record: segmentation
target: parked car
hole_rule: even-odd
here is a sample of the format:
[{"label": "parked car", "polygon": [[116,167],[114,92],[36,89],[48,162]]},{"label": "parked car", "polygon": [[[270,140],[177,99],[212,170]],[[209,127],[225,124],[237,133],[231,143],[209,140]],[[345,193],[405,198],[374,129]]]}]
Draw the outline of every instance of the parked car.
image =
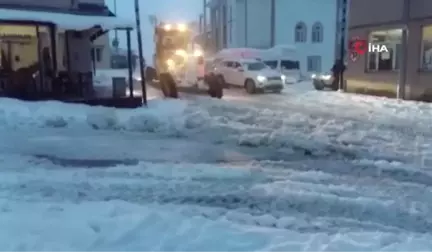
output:
[{"label": "parked car", "polygon": [[332,74],[328,73],[323,73],[321,74],[314,74],[311,76],[314,87],[317,90],[323,90],[326,88],[328,88],[334,90],[338,90],[338,84]]},{"label": "parked car", "polygon": [[261,61],[252,59],[235,59],[224,59],[216,65],[214,71],[220,82],[230,85],[244,88],[248,93],[253,94],[259,92],[272,92],[279,93],[283,90],[286,77],[279,72],[272,69]]}]

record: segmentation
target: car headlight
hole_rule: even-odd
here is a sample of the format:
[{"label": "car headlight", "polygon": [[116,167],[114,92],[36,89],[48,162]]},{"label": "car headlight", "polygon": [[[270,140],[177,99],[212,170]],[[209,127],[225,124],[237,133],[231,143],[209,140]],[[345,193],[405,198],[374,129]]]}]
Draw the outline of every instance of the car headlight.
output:
[{"label": "car headlight", "polygon": [[181,32],[185,32],[188,28],[186,24],[177,24],[177,29]]},{"label": "car headlight", "polygon": [[264,82],[268,79],[264,76],[260,75],[258,77],[257,75],[257,80],[260,82]]},{"label": "car headlight", "polygon": [[321,79],[326,80],[330,80],[332,76],[330,75],[323,75],[322,74]]},{"label": "car headlight", "polygon": [[284,83],[286,80],[286,76],[285,75],[281,75],[281,79]]},{"label": "car headlight", "polygon": [[312,79],[313,77],[313,79],[317,77],[316,74],[312,74],[311,77]]},{"label": "car headlight", "polygon": [[169,58],[166,62],[167,65],[170,66],[174,66],[175,64],[174,60],[170,59]]},{"label": "car headlight", "polygon": [[200,50],[195,50],[194,53],[195,58],[196,57],[200,57],[203,56],[203,52]]},{"label": "car headlight", "polygon": [[180,50],[176,50],[175,53],[176,55],[184,57],[187,57],[187,52],[184,50],[178,49]]}]

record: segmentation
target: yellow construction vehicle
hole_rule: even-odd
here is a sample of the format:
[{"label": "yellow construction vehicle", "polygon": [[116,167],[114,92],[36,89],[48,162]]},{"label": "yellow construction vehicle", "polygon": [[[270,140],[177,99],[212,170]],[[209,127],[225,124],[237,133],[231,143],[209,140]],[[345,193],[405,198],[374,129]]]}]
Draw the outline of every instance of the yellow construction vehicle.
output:
[{"label": "yellow construction vehicle", "polygon": [[154,63],[159,81],[160,87],[166,97],[177,98],[178,95],[176,83],[181,76],[182,72],[184,72],[184,68],[187,58],[184,57],[188,49],[192,35],[186,24],[171,24],[161,23],[155,26],[155,32],[154,36],[155,40],[155,54]]},{"label": "yellow construction vehicle", "polygon": [[178,98],[178,91],[187,92],[198,88],[197,84],[201,75],[200,70],[204,64],[204,53],[201,47],[193,42],[195,35],[194,31],[185,24],[177,24],[161,23],[155,26],[155,32],[154,37],[155,47],[154,64],[159,82],[160,87],[165,97]]}]

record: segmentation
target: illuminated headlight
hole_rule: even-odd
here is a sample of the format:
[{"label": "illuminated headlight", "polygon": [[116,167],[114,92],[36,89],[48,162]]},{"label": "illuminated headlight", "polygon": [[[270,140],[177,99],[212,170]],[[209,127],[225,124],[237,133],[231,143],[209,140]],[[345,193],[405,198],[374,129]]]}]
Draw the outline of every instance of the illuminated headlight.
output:
[{"label": "illuminated headlight", "polygon": [[187,52],[184,50],[176,50],[175,54],[179,56],[186,57],[187,57]]},{"label": "illuminated headlight", "polygon": [[200,57],[203,56],[203,52],[200,50],[195,50],[194,53],[195,58],[196,57]]},{"label": "illuminated headlight", "polygon": [[268,79],[264,76],[259,75],[258,77],[257,75],[257,80],[260,82],[264,82]]},{"label": "illuminated headlight", "polygon": [[286,80],[286,76],[285,75],[281,75],[281,79],[283,83],[284,82],[285,84]]},{"label": "illuminated headlight", "polygon": [[178,30],[183,32],[187,30],[187,25],[183,24],[178,24],[177,27]]},{"label": "illuminated headlight", "polygon": [[172,29],[172,25],[168,24],[166,24],[165,26],[164,24],[164,28],[167,32],[168,31]]},{"label": "illuminated headlight", "polygon": [[326,80],[330,80],[332,76],[330,75],[321,75],[321,79]]},{"label": "illuminated headlight", "polygon": [[312,74],[311,77],[312,79],[313,77],[313,79],[317,77],[316,74]]},{"label": "illuminated headlight", "polygon": [[172,59],[168,59],[166,62],[166,63],[169,67],[173,67],[175,64],[175,63]]}]

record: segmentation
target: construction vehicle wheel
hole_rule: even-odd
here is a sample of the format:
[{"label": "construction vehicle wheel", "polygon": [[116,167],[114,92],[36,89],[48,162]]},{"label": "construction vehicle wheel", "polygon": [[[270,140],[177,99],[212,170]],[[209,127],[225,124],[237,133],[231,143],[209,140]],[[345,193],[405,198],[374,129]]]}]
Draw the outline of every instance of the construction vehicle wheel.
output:
[{"label": "construction vehicle wheel", "polygon": [[223,94],[223,86],[221,82],[220,81],[219,77],[212,74],[207,76],[206,75],[206,80],[205,80],[209,88],[208,91],[209,95],[214,98],[221,98]]},{"label": "construction vehicle wheel", "polygon": [[221,88],[217,90],[217,92],[216,97],[220,99],[223,97],[223,88]]},{"label": "construction vehicle wheel", "polygon": [[163,86],[166,93],[166,95],[164,96],[171,98],[178,98],[178,92],[176,83],[173,77],[170,73],[164,73],[160,75],[161,80],[160,81],[161,85]]},{"label": "construction vehicle wheel", "polygon": [[170,74],[170,81],[168,82],[169,96],[171,98],[178,98],[178,94],[177,85],[175,81]]},{"label": "construction vehicle wheel", "polygon": [[161,73],[159,77],[160,80],[159,83],[161,90],[165,98],[166,97],[170,97],[169,83],[170,75],[167,73]]},{"label": "construction vehicle wheel", "polygon": [[217,82],[214,88],[215,97],[221,99],[223,96],[223,91],[224,87],[220,84],[222,83]]}]

